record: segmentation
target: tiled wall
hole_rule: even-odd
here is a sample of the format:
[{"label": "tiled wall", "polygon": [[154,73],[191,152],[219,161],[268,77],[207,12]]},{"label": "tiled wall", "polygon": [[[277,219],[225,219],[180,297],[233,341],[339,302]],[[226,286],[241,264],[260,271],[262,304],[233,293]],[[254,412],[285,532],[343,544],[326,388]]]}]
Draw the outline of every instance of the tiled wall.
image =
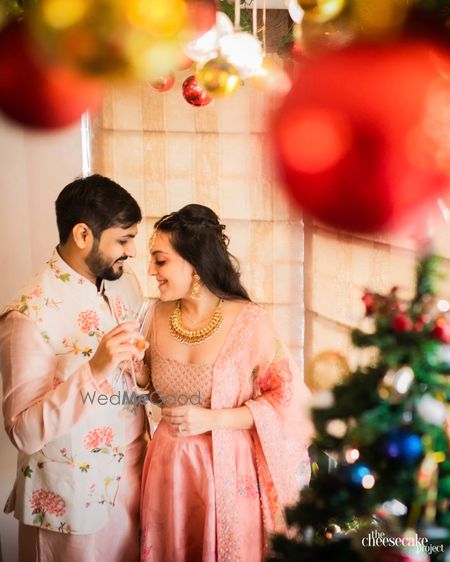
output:
[{"label": "tiled wall", "polygon": [[[408,298],[412,296],[414,289],[417,250],[418,246],[416,237],[408,233],[386,236],[353,236],[334,231],[306,218],[305,223],[305,361],[308,366],[320,351],[336,350],[347,356],[353,366],[363,358],[362,351],[353,349],[349,336],[350,327],[368,327],[362,323],[364,308],[361,298],[364,288],[384,293],[395,285],[399,287],[401,296]],[[442,215],[436,213],[432,223],[434,252],[443,257],[442,270],[447,278],[438,283],[439,293],[450,301],[450,224],[446,224]]]}]

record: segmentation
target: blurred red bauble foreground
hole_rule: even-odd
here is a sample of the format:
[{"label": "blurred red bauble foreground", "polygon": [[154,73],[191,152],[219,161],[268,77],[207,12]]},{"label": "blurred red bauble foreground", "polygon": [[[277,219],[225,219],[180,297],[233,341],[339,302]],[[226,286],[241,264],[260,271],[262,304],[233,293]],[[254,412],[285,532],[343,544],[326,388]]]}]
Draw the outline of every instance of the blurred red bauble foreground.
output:
[{"label": "blurred red bauble foreground", "polygon": [[55,129],[69,125],[77,120],[87,110],[94,110],[100,105],[103,88],[99,81],[83,77],[69,68],[47,63],[40,59],[25,27],[21,24],[12,24],[0,32],[0,110],[13,120],[27,126],[42,129]]},{"label": "blurred red bauble foreground", "polygon": [[272,122],[273,149],[282,182],[294,201],[311,215],[335,228],[361,232],[383,231],[401,226],[413,218],[427,202],[435,200],[450,184],[450,56],[427,42],[405,40],[394,43],[371,45],[354,45],[306,63]]}]

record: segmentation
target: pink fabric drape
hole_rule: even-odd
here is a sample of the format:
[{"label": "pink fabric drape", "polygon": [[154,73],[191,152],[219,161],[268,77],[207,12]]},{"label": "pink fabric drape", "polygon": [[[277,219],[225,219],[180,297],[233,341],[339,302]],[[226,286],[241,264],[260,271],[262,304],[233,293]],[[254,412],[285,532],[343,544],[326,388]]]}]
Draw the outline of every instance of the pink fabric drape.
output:
[{"label": "pink fabric drape", "polygon": [[[256,461],[264,520],[266,540],[272,532],[282,532],[286,530],[283,509],[298,500],[300,489],[309,482],[310,470],[307,448],[310,440],[312,427],[307,414],[309,393],[296,366],[281,343],[267,314],[258,305],[250,304],[242,309],[215,365],[213,383],[212,408],[232,408],[246,404],[250,409],[255,420]],[[213,456],[216,492],[218,562],[237,562],[242,559],[239,550],[239,515],[236,511],[237,478],[232,455],[234,434],[233,430],[215,430],[213,434]]]}]

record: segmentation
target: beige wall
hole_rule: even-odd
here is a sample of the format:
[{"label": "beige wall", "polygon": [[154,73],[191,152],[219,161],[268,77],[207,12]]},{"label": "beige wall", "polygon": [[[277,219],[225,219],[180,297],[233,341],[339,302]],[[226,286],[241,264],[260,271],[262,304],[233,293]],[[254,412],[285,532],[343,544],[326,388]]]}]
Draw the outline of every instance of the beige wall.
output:
[{"label": "beige wall", "polygon": [[[364,308],[361,298],[364,289],[385,293],[393,286],[399,286],[401,297],[410,298],[414,293],[416,260],[418,246],[416,237],[407,234],[379,236],[355,236],[334,231],[312,220],[305,220],[305,358],[306,366],[321,351],[336,350],[347,356],[353,366],[363,358],[361,351],[357,351],[352,347],[349,335],[352,327],[365,327],[362,323]],[[450,224],[446,224],[443,217],[436,212],[432,228],[434,235],[433,244],[434,252],[443,257],[442,270],[447,278],[437,283],[441,296],[450,300]]]},{"label": "beige wall", "polygon": [[[0,223],[1,227],[0,246],[1,273],[0,278],[0,310],[5,305],[19,287],[48,256],[58,241],[53,209],[54,201],[61,188],[76,176],[81,174],[82,165],[80,130],[79,122],[70,128],[57,133],[46,134],[29,132],[0,118]],[[17,522],[12,516],[3,514],[3,506],[13,483],[15,474],[16,452],[8,440],[4,431],[0,429],[0,532],[4,562],[17,562]]]}]

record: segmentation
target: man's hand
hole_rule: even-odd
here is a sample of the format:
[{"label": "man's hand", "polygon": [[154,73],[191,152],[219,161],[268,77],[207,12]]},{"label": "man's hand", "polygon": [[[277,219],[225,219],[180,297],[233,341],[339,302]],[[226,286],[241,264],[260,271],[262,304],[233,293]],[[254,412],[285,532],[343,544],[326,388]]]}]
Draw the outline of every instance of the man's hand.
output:
[{"label": "man's hand", "polygon": [[144,338],[139,332],[136,324],[132,322],[125,322],[120,324],[103,336],[95,353],[89,362],[92,373],[97,380],[101,381],[107,378],[120,362],[130,360],[134,357],[142,357],[143,351],[138,349],[136,343],[141,342]]}]

